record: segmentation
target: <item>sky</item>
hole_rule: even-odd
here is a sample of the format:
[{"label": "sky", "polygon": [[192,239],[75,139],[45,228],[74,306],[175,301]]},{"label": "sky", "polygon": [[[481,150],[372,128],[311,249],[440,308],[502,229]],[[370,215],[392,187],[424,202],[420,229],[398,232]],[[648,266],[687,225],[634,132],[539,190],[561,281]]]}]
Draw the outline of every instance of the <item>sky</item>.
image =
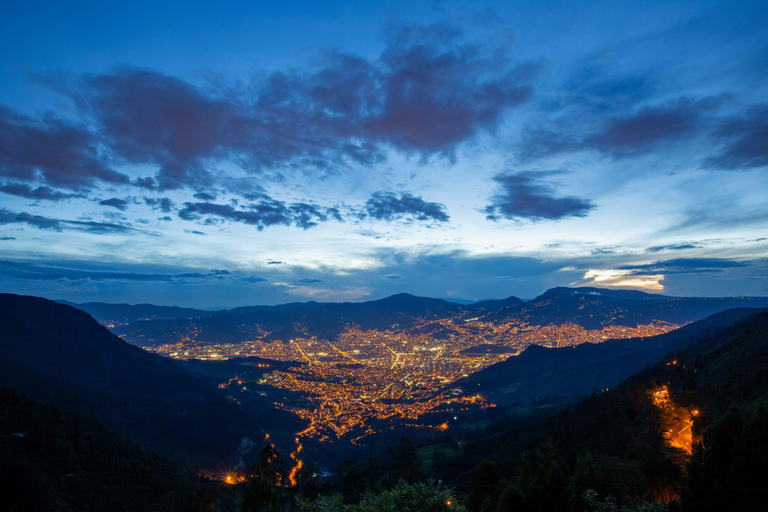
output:
[{"label": "sky", "polygon": [[768,295],[768,5],[763,1],[449,1],[113,2],[109,1],[6,1],[0,24],[0,291],[75,301],[128,302],[217,308],[302,301],[366,301],[401,292],[448,299],[532,298],[555,286],[599,286],[684,296]]}]

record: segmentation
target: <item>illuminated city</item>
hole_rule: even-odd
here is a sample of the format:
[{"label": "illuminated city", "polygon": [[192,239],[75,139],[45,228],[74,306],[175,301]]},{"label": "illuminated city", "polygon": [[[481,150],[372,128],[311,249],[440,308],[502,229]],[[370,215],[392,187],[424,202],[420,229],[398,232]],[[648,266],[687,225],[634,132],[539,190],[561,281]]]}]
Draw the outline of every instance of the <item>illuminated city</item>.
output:
[{"label": "illuminated city", "polygon": [[[474,318],[457,317],[436,320],[418,320],[409,328],[401,330],[397,324],[386,330],[365,330],[350,324],[332,341],[311,336],[268,342],[257,339],[235,344],[212,344],[187,333],[178,343],[153,347],[155,352],[177,359],[223,360],[251,356],[278,361],[290,361],[304,363],[288,369],[271,369],[267,363],[258,363],[254,369],[264,368],[258,383],[278,389],[298,393],[305,400],[289,403],[275,402],[276,406],[307,420],[307,428],[296,434],[324,441],[344,438],[356,444],[393,421],[410,421],[409,425],[435,429],[447,429],[447,424],[432,425],[428,415],[434,412],[458,412],[495,406],[480,395],[466,395],[449,384],[521,352],[528,346],[564,347],[587,343],[600,343],[609,339],[643,338],[668,332],[680,326],[660,320],[634,327],[608,326],[601,329],[587,330],[576,324],[538,326],[519,321],[497,324]],[[248,381],[233,378],[220,387],[248,387]],[[259,330],[264,338],[271,333]]]}]

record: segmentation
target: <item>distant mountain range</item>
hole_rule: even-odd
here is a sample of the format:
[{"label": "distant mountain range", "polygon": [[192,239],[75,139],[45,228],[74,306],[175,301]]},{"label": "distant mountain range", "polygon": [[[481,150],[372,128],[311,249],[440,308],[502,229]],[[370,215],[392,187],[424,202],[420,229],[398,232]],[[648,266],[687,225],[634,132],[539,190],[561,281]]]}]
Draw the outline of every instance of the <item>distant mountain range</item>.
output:
[{"label": "distant mountain range", "polygon": [[86,312],[101,322],[108,323],[124,324],[142,320],[188,318],[200,318],[210,315],[210,311],[172,306],[158,306],[150,304],[139,304],[135,305],[123,304],[110,304],[98,302],[91,302],[78,304],[63,300],[58,300],[59,303],[75,307]]},{"label": "distant mountain range", "polygon": [[609,326],[625,326],[630,327],[660,321],[682,324],[698,320],[715,313],[737,307],[764,307],[768,305],[768,297],[736,297],[718,298],[672,297],[635,291],[594,288],[554,288],[527,303],[515,297],[464,304],[406,294],[398,294],[379,300],[357,303],[293,303],[274,306],[249,306],[211,313],[206,311],[145,305],[134,306],[93,303],[77,305],[104,324],[113,325],[112,331],[131,343],[144,347],[175,343],[182,339],[194,339],[200,343],[237,343],[256,339],[287,342],[298,336],[331,340],[350,324],[366,329],[404,331],[418,325],[421,333],[447,337],[454,333],[440,321],[451,318],[465,325],[475,322],[498,325],[514,322],[537,326],[574,324],[586,329],[599,329]]}]

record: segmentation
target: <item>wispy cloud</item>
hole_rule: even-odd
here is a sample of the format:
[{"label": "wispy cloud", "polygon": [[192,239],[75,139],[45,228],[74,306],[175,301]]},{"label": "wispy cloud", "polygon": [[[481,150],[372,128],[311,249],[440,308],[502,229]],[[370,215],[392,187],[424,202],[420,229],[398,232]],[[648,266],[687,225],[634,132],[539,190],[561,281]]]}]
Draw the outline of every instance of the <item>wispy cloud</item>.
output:
[{"label": "wispy cloud", "polygon": [[13,195],[38,200],[44,200],[57,201],[65,199],[79,198],[84,196],[78,193],[73,193],[63,192],[48,186],[38,186],[33,189],[30,185],[17,183],[7,183],[0,186],[0,192]]},{"label": "wispy cloud", "polygon": [[515,155],[521,161],[528,161],[564,153],[571,153],[576,151],[591,150],[618,159],[647,153],[661,145],[676,142],[690,138],[704,131],[707,124],[702,122],[705,116],[716,110],[724,100],[718,97],[711,97],[695,101],[682,96],[676,100],[652,106],[646,106],[630,112],[618,115],[608,115],[599,128],[590,133],[582,133],[576,129],[565,130],[560,128],[530,127],[524,131],[521,140],[517,145]]},{"label": "wispy cloud", "polygon": [[113,280],[126,281],[169,282],[177,283],[221,277],[221,274],[214,270],[207,273],[197,272],[164,273],[118,271],[75,268],[70,266],[25,262],[0,261],[0,274],[10,278],[50,281],[63,279],[72,280],[109,281]]},{"label": "wispy cloud", "polygon": [[721,272],[725,269],[731,268],[746,267],[750,265],[749,262],[725,258],[682,258],[678,259],[661,260],[646,264],[625,265],[617,267],[617,270],[629,271],[634,275],[665,274],[692,273],[713,273]]},{"label": "wispy cloud", "polygon": [[768,114],[768,105],[756,105],[749,108],[743,115],[732,120],[717,130],[714,136],[725,145],[720,153],[707,159],[704,163],[710,168],[734,170],[739,169],[747,169],[768,166]]},{"label": "wispy cloud", "polygon": [[102,200],[97,204],[104,206],[110,206],[115,208],[121,211],[126,211],[128,208],[129,202],[123,199],[117,198],[109,198],[111,199]]},{"label": "wispy cloud", "polygon": [[94,221],[56,219],[38,215],[30,214],[26,212],[13,212],[9,210],[0,208],[0,225],[11,224],[26,224],[34,228],[61,232],[66,229],[73,229],[94,234],[122,234],[141,233],[154,235],[154,233],[134,228],[124,224],[98,222]]},{"label": "wispy cloud", "polygon": [[695,243],[678,243],[674,244],[671,244],[655,246],[650,247],[645,250],[648,252],[653,252],[672,251],[694,249],[702,247],[701,244]]}]

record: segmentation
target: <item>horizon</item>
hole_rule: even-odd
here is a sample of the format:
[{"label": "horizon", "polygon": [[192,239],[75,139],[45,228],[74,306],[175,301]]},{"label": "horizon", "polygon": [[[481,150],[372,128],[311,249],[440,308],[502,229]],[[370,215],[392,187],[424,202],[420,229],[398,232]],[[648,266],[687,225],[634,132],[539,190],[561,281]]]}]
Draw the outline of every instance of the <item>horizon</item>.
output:
[{"label": "horizon", "polygon": [[296,302],[363,302],[400,294],[476,302],[491,297],[535,297],[554,287],[599,287],[685,297],[768,296],[768,143],[767,7],[764,2],[687,1],[597,2],[566,6],[551,1],[413,4],[399,0],[375,2],[284,2],[279,5],[200,5],[163,1],[115,5],[85,0],[66,4],[13,3],[0,23],[0,92],[0,274],[3,291],[77,302],[151,303],[211,309]]},{"label": "horizon", "polygon": [[[655,295],[672,298],[768,298],[768,296],[754,295],[694,296],[687,297],[667,295],[662,293],[646,292],[641,290],[592,287],[556,287],[547,289],[532,298],[520,297],[515,294],[500,298],[488,298],[472,301],[459,298],[433,297],[413,294],[406,292],[397,292],[383,297],[363,300],[343,301],[327,301],[310,299],[305,301],[296,301],[273,304],[246,303],[231,307],[217,307],[213,306],[201,307],[189,307],[189,309],[197,309],[203,311],[214,312],[225,311],[242,307],[260,307],[281,306],[291,304],[353,304],[380,301],[400,295],[406,295],[417,298],[440,300],[461,305],[468,305],[492,301],[501,301],[513,298],[526,302],[533,301],[550,291],[554,289],[561,288],[572,290],[587,289],[603,290],[608,292],[613,291],[640,291],[649,295]],[[136,306],[145,305],[165,307],[188,307],[175,304],[162,304],[146,302],[130,303],[111,303],[96,301],[89,302],[102,304]],[[42,297],[59,303],[68,302],[77,305],[82,305],[87,303],[77,303],[63,299]]]}]

